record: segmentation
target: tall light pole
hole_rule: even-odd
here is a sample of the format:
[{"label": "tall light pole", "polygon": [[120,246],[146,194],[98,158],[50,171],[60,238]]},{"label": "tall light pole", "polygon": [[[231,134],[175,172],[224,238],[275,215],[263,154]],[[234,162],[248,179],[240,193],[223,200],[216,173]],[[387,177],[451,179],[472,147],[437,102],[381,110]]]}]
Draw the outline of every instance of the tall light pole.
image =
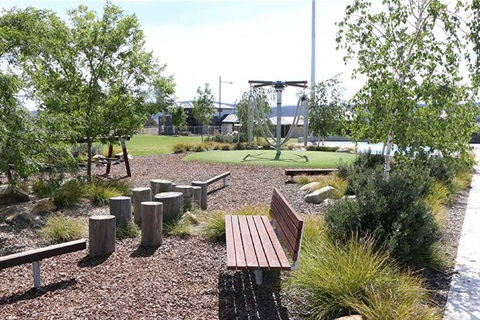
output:
[{"label": "tall light pole", "polygon": [[219,125],[220,123],[222,109],[221,104],[221,89],[222,83],[231,84],[233,84],[233,82],[226,81],[222,81],[221,76],[219,76],[219,110],[218,108],[219,116]]},{"label": "tall light pole", "polygon": [[[314,99],[313,98],[313,88],[315,84],[315,0],[312,0],[312,19],[311,42],[311,79],[310,83],[311,91],[310,100]],[[308,101],[305,106],[304,117],[304,145],[306,148],[308,141]]]}]

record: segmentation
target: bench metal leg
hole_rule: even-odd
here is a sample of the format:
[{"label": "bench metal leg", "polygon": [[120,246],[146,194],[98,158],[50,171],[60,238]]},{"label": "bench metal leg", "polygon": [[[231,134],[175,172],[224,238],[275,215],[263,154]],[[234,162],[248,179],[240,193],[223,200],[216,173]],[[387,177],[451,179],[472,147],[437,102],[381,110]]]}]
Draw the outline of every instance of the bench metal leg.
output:
[{"label": "bench metal leg", "polygon": [[223,180],[223,185],[224,187],[228,186],[228,184],[227,177],[224,177]]},{"label": "bench metal leg", "polygon": [[33,270],[34,284],[34,288],[39,288],[40,286],[40,261],[34,261],[33,264]]},{"label": "bench metal leg", "polygon": [[257,286],[258,285],[262,285],[262,270],[254,270],[255,278]]}]

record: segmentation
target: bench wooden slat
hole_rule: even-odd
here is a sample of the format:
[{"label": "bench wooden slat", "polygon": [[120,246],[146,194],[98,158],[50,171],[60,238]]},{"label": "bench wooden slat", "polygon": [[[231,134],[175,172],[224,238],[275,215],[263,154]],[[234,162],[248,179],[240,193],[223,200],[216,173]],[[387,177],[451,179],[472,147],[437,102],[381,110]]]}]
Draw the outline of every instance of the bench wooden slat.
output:
[{"label": "bench wooden slat", "polygon": [[228,215],[225,215],[226,240],[227,254],[227,269],[236,269],[236,263],[235,244],[233,231],[232,224],[232,216]]},{"label": "bench wooden slat", "polygon": [[35,261],[39,261],[47,258],[63,254],[81,250],[86,249],[86,242],[85,238],[80,240],[77,240],[54,245],[49,246],[42,248],[34,249],[23,252],[0,257],[0,269],[2,269],[26,263],[31,263]]},{"label": "bench wooden slat", "polygon": [[243,246],[247,268],[255,268],[259,266],[259,264],[256,255],[256,250],[253,243],[252,238],[251,232],[247,220],[247,216],[240,215],[236,217],[238,217],[242,240]]},{"label": "bench wooden slat", "polygon": [[234,238],[235,250],[235,258],[236,262],[235,269],[240,269],[238,270],[247,269],[246,261],[245,256],[243,249],[243,245],[241,237],[239,225],[238,220],[238,216],[232,216],[232,226]]},{"label": "bench wooden slat", "polygon": [[263,266],[260,268],[268,270],[268,269],[273,270],[281,270],[281,263],[271,241],[265,225],[261,216],[252,216],[258,231],[259,238],[268,262],[267,266]]},{"label": "bench wooden slat", "polygon": [[258,229],[252,216],[248,216],[247,220],[251,233],[252,239],[255,249],[259,268],[268,268],[270,267],[262,245],[262,242],[260,238],[258,233]]},{"label": "bench wooden slat", "polygon": [[[274,249],[282,270],[290,270],[291,268],[290,262],[289,262],[277,237],[273,229],[274,228],[265,228],[267,232],[270,239],[270,241]],[[267,217],[263,216],[261,218],[263,222],[264,225],[270,225],[270,223]]]}]

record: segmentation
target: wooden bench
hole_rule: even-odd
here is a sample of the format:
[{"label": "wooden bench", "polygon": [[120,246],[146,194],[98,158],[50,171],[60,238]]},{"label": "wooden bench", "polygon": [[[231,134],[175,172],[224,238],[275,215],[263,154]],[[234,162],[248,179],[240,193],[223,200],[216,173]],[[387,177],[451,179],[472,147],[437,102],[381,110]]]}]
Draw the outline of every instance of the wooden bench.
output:
[{"label": "wooden bench", "polygon": [[10,267],[20,265],[26,263],[33,263],[34,288],[40,288],[40,261],[44,259],[72,252],[86,249],[86,239],[82,239],[44,247],[45,248],[34,249],[23,252],[0,257],[0,270]]},{"label": "wooden bench", "polygon": [[287,180],[287,182],[291,182],[293,176],[304,175],[326,175],[338,171],[338,169],[334,168],[328,168],[322,169],[313,168],[309,169],[285,169],[285,175],[289,176],[289,180]]},{"label": "wooden bench", "polygon": [[207,205],[208,186],[214,183],[215,182],[222,180],[223,184],[222,188],[228,186],[228,182],[227,178],[230,178],[231,174],[230,172],[226,172],[224,173],[216,176],[208,180],[204,181],[194,181],[192,182],[192,186],[197,186],[201,187],[201,200],[200,198],[201,209],[206,210],[208,206]]},{"label": "wooden bench", "polygon": [[[243,216],[225,215],[227,257],[227,270],[254,270],[256,282],[259,286],[262,282],[262,270],[294,270],[298,268],[303,230],[303,219],[297,214],[279,191],[274,187],[270,210],[270,214],[272,218],[273,226],[266,216]],[[294,263],[290,263],[280,242],[281,241]]]}]

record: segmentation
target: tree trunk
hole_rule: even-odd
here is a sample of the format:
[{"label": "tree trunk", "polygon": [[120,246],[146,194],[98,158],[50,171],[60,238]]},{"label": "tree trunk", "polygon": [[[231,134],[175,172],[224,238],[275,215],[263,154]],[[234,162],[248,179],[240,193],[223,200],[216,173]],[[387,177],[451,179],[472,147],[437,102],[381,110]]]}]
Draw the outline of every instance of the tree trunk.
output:
[{"label": "tree trunk", "polygon": [[109,215],[97,215],[89,217],[89,255],[93,257],[103,255],[109,254],[115,251],[115,216]]},{"label": "tree trunk", "polygon": [[92,168],[92,141],[91,137],[87,136],[87,156],[88,154],[87,163],[87,176],[88,180],[91,180]]},{"label": "tree trunk", "polygon": [[390,131],[388,135],[386,151],[385,157],[385,161],[384,176],[385,180],[388,181],[391,168],[391,149],[393,145],[393,132]]},{"label": "tree trunk", "polygon": [[131,198],[129,197],[124,196],[120,196],[118,197],[114,197],[110,198],[110,214],[115,216],[116,218],[116,223],[117,225],[121,224],[125,224],[131,221],[132,216],[131,215]]},{"label": "tree trunk", "polygon": [[179,192],[164,192],[155,195],[154,201],[163,203],[163,222],[169,222],[181,219],[180,218],[183,213],[184,198],[183,193]]},{"label": "tree trunk", "polygon": [[163,226],[162,228],[163,216],[163,204],[158,202],[148,201],[141,203],[142,218],[141,235],[141,244],[144,246],[157,246],[161,245],[162,241],[162,234]]},{"label": "tree trunk", "polygon": [[151,201],[151,189],[146,187],[138,187],[140,188],[136,188],[132,189],[132,193],[134,212],[134,222],[138,224],[142,222],[142,202]]}]

